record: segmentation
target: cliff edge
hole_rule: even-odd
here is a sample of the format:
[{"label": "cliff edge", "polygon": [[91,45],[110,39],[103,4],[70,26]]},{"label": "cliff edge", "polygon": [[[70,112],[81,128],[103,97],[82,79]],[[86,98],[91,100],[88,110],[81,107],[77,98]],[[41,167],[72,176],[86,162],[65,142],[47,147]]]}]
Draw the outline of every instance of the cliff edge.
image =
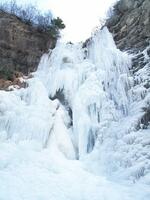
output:
[{"label": "cliff edge", "polygon": [[12,75],[15,71],[23,73],[25,75],[29,74],[31,72],[35,71],[36,68],[43,53],[45,53],[48,49],[53,48],[55,47],[56,41],[57,39],[53,37],[47,32],[43,32],[39,30],[35,27],[29,24],[25,23],[20,19],[16,16],[3,11],[0,11],[0,30],[1,28],[0,35],[0,79],[2,79],[11,80],[13,76]]},{"label": "cliff edge", "polygon": [[149,44],[150,40],[150,1],[148,0],[119,0],[114,7],[113,13],[111,17],[107,20],[106,25],[111,33],[113,34],[113,36],[118,48],[122,50],[131,50],[135,52],[143,51]]}]

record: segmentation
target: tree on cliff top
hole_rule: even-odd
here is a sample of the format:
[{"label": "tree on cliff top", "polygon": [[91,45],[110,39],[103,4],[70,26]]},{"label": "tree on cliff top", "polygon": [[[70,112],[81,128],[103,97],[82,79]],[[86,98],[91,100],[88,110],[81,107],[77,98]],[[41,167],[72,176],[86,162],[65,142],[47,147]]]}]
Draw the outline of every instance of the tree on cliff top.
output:
[{"label": "tree on cliff top", "polygon": [[59,17],[55,18],[53,18],[51,11],[47,11],[46,13],[41,13],[41,11],[36,8],[37,7],[31,4],[23,6],[17,4],[15,0],[11,0],[13,1],[5,2],[0,4],[0,11],[4,11],[5,12],[14,15],[20,19],[20,20],[29,25],[33,26],[39,30],[40,31],[46,32],[50,34],[53,37],[58,38],[60,35],[60,30],[65,28],[65,26],[63,22]]}]

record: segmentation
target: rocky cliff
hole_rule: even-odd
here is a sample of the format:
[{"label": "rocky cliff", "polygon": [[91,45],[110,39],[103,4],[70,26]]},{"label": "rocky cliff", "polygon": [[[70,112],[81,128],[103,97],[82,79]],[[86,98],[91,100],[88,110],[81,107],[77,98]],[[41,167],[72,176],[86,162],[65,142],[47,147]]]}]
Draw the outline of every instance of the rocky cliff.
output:
[{"label": "rocky cliff", "polygon": [[40,59],[41,55],[45,52],[50,48],[54,48],[56,41],[56,39],[52,38],[49,34],[45,32],[45,33],[38,30],[34,27],[21,21],[20,19],[15,16],[2,11],[0,11],[0,78],[9,79],[11,72],[18,71],[24,73],[22,74],[27,74],[32,71],[34,71],[37,66]]},{"label": "rocky cliff", "polygon": [[[147,75],[150,76],[150,1],[148,0],[119,0],[114,6],[114,8],[112,16],[106,21],[106,25],[111,33],[112,33],[115,41],[118,48],[124,51],[125,50],[135,55],[132,60],[133,60],[132,69],[133,73],[138,71],[138,70],[143,68],[145,65],[147,68]],[[150,87],[150,80],[147,80],[146,84],[146,87]]]},{"label": "rocky cliff", "polygon": [[114,7],[114,11],[112,16],[107,20],[106,24],[110,31],[113,35],[117,45],[121,50],[131,50],[135,52],[142,51],[149,45],[150,37],[150,1],[148,0],[120,0]]},{"label": "rocky cliff", "polygon": [[[124,51],[128,51],[132,56],[132,67],[130,71],[133,77],[134,82],[133,89],[133,93],[139,92],[140,98],[144,100],[150,92],[150,0],[119,0],[114,7],[112,16],[106,21],[106,25],[111,33],[112,33],[115,41],[118,48]],[[144,127],[148,127],[150,123],[150,99],[148,99],[147,104],[145,108],[143,108],[144,113],[142,119],[141,117],[140,123],[144,124]],[[139,101],[139,99],[136,100]]]}]

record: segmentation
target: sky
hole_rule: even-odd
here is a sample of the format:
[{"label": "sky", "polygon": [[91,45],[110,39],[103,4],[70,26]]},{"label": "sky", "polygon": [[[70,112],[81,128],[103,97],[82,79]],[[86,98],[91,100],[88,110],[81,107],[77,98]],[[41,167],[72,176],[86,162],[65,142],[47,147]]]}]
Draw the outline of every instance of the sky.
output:
[{"label": "sky", "polygon": [[[104,18],[107,10],[116,0],[16,0],[20,3],[32,3],[37,5],[41,10],[45,11],[49,9],[51,10],[54,15],[54,16],[58,16],[63,19],[64,22],[66,26],[65,30],[63,31],[64,39],[68,41],[77,42],[85,40],[90,37],[91,33],[94,29],[94,28],[100,24],[100,19]],[[4,0],[0,0],[1,1],[6,1]]]},{"label": "sky", "polygon": [[75,42],[77,41],[86,40],[91,34],[91,33],[95,26],[99,25],[99,20],[105,16],[106,11],[111,5],[115,0],[43,0],[39,0],[39,4],[40,8],[45,9],[50,8],[54,14],[54,15],[58,16],[62,18],[66,26],[66,28],[64,32],[64,37],[68,40]]}]

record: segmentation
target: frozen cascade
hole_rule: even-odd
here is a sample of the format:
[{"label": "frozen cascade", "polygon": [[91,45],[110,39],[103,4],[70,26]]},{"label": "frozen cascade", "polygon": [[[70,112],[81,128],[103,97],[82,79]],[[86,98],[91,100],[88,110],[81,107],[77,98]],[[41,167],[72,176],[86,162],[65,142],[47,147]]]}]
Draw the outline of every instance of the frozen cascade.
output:
[{"label": "frozen cascade", "polygon": [[[129,101],[127,92],[130,87],[130,79],[128,78],[129,74],[130,60],[129,56],[119,51],[115,45],[111,35],[105,27],[104,30],[99,32],[94,35],[87,49],[83,49],[81,44],[76,45],[59,43],[50,57],[49,55],[44,55],[39,66],[39,68],[36,74],[44,83],[47,88],[48,93],[50,97],[54,97],[58,91],[63,91],[63,92],[67,106],[72,109],[73,117],[73,138],[74,144],[78,150],[80,159],[89,152],[91,152],[93,148],[97,138],[104,134],[105,130],[112,121],[116,121],[128,113],[128,105]],[[47,59],[50,65],[44,64]],[[97,132],[101,131],[101,133]]]},{"label": "frozen cascade", "polygon": [[[150,169],[148,145],[145,141],[148,136],[148,129],[137,129],[139,120],[143,114],[141,110],[144,105],[149,102],[150,97],[142,87],[142,81],[137,87],[133,82],[145,73],[143,71],[135,77],[131,76],[129,70],[131,66],[131,57],[117,49],[111,35],[106,28],[105,28],[94,33],[86,48],[82,48],[83,44],[72,44],[70,43],[64,44],[59,41],[55,49],[42,56],[38,69],[34,74],[33,78],[27,80],[28,87],[8,92],[0,90],[0,200],[20,200],[24,199],[31,200],[92,200],[149,200],[150,196],[149,186],[145,184],[150,182]],[[141,178],[141,182],[135,184],[131,183]]]}]

